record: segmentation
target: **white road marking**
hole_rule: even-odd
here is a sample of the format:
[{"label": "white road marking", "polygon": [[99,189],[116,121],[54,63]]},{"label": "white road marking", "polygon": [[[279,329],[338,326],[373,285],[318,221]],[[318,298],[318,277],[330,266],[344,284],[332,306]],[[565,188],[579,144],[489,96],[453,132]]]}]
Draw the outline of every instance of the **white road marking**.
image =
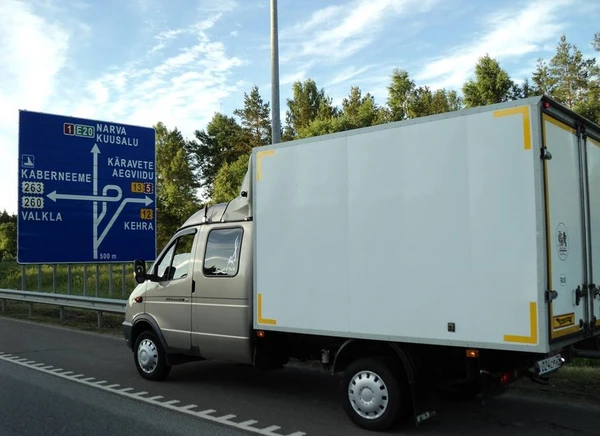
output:
[{"label": "white road marking", "polygon": [[175,403],[180,403],[180,400],[171,400],[164,402],[156,401],[165,397],[161,396],[143,397],[148,392],[128,392],[135,390],[131,388],[113,389],[121,385],[118,384],[104,385],[108,382],[103,380],[92,382],[95,377],[82,378],[83,374],[72,375],[72,371],[63,371],[60,367],[52,370],[53,366],[46,366],[42,363],[36,363],[33,361],[0,352],[0,359],[15,364],[69,380],[95,388],[103,390],[168,409],[224,425],[244,430],[253,433],[265,436],[306,436],[305,432],[298,431],[286,435],[274,432],[282,427],[273,425],[260,429],[252,426],[259,422],[255,420],[248,420],[238,423],[231,420],[237,416],[230,414],[219,416],[210,416],[217,410],[209,409],[198,411],[191,410],[198,407],[196,404],[188,404],[184,406],[176,406]]},{"label": "white road marking", "polygon": [[252,425],[258,422],[259,421],[253,420],[248,420],[246,421],[245,421],[241,423],[240,424],[240,425],[244,425],[247,426]]},{"label": "white road marking", "polygon": [[164,405],[170,405],[181,402],[177,400],[171,400],[169,401],[161,403]]}]

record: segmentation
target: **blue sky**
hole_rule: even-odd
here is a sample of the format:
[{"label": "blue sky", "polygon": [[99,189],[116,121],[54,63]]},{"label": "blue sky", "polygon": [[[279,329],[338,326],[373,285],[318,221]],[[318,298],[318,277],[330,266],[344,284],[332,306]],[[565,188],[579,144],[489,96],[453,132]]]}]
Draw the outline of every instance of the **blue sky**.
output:
[{"label": "blue sky", "polygon": [[[255,83],[266,101],[270,100],[270,63],[269,0],[1,0],[0,11],[3,23],[0,29],[0,203],[0,211],[17,212],[18,110],[23,109],[149,126],[161,120],[170,128],[177,127],[188,137],[205,126],[216,110],[230,114],[243,104],[243,96]],[[282,119],[293,81],[311,77],[339,104],[353,84],[375,95],[377,103],[384,104],[390,75],[394,67],[406,69],[418,84],[459,90],[465,80],[471,77],[477,58],[487,53],[499,60],[515,81],[531,76],[538,57],[550,59],[562,32],[588,56],[595,56],[590,43],[595,32],[599,31],[600,3],[584,0],[322,0],[279,0],[280,66]]]}]

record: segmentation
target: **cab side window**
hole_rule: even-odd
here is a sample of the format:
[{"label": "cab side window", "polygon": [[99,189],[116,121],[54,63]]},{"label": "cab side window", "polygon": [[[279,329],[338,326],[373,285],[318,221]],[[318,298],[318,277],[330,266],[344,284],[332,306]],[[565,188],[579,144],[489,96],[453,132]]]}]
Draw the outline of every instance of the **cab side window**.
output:
[{"label": "cab side window", "polygon": [[185,234],[180,237],[174,242],[161,260],[156,269],[156,273],[161,281],[175,280],[177,279],[186,277],[189,272],[192,248],[195,235],[196,234],[193,233],[189,234]]},{"label": "cab side window", "polygon": [[206,276],[213,277],[232,277],[237,275],[239,267],[239,260],[242,237],[243,233],[241,228],[234,228],[230,229],[217,229],[211,230],[208,236],[203,269]]}]

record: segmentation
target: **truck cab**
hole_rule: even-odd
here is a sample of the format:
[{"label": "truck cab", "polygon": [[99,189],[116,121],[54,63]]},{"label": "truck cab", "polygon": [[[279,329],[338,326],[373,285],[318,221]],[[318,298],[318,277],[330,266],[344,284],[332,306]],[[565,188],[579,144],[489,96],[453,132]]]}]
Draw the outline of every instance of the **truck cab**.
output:
[{"label": "truck cab", "polygon": [[123,326],[126,342],[133,351],[137,370],[143,378],[153,380],[165,379],[173,364],[194,360],[216,359],[245,364],[254,364],[251,296],[253,279],[252,268],[252,246],[253,226],[248,217],[244,197],[240,196],[237,202],[207,206],[189,218],[167,243],[147,273],[144,260],[135,261],[135,273],[138,284],[129,297]]}]

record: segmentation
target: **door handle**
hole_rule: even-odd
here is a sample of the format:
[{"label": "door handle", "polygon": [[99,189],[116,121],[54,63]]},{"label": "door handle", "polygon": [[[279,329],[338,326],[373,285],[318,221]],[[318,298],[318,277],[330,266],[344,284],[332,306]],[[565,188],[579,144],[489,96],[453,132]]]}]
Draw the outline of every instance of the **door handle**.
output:
[{"label": "door handle", "polygon": [[576,305],[579,306],[581,299],[587,296],[587,290],[585,286],[584,286],[583,290],[579,285],[575,291],[576,299]]}]

